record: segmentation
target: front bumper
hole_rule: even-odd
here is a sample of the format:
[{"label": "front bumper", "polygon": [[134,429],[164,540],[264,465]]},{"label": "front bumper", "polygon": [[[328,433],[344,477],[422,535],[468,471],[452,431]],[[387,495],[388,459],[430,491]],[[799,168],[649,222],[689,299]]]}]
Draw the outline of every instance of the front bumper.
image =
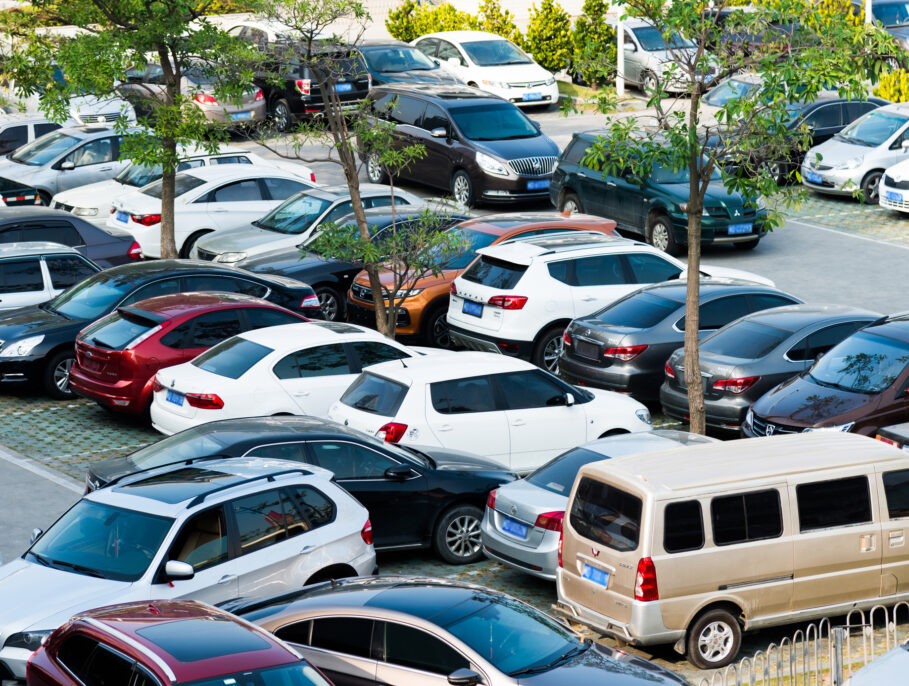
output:
[{"label": "front bumper", "polygon": [[[550,195],[549,188],[551,184],[552,174],[533,176],[517,176],[513,174],[508,177],[504,177],[488,174],[480,170],[482,177],[477,183],[477,197],[488,202],[514,202],[524,200],[548,200]],[[542,188],[529,188],[530,185],[541,185],[544,181],[546,185]]]},{"label": "front bumper", "polygon": [[[810,168],[807,164],[803,164],[800,169],[803,187],[822,193],[845,196],[852,196],[856,190],[860,188],[860,184],[865,172],[861,168],[850,170],[820,170]],[[808,181],[808,172],[821,175],[821,182]]]},{"label": "front bumper", "polygon": [[[372,303],[368,303],[348,296],[347,303],[347,314],[350,322],[376,329],[375,309]],[[414,323],[409,310],[404,307],[399,307],[397,315],[396,333],[403,335],[415,335],[419,333],[419,322]]]},{"label": "front bumper", "polygon": [[[753,241],[762,237],[766,232],[764,227],[766,215],[763,211],[750,216],[726,218],[706,216],[702,217],[701,236],[701,244],[729,244]],[[671,212],[669,216],[672,222],[677,243],[686,244],[688,232],[688,219],[687,214],[676,214]],[[729,234],[729,227],[733,225],[751,223],[752,229],[749,233],[739,234]]]},{"label": "front bumper", "polygon": [[36,383],[40,381],[44,368],[45,357],[42,355],[19,358],[0,358],[0,383],[22,383],[29,382]]},{"label": "front bumper", "polygon": [[27,663],[33,651],[23,648],[11,648],[3,647],[0,651],[0,680],[14,680],[25,682]]},{"label": "front bumper", "polygon": [[500,88],[488,86],[480,86],[483,90],[505,99],[519,107],[531,107],[547,105],[558,103],[559,99],[558,83],[551,84],[539,83],[535,85],[529,84],[523,84],[506,88]]},{"label": "front bumper", "polygon": [[[745,418],[748,408],[752,404],[752,399],[732,394],[720,399],[705,399],[705,420],[707,425],[719,429],[735,431],[739,430]],[[664,414],[672,418],[687,422],[690,418],[687,394],[684,390],[671,386],[664,382],[660,388],[659,398]]]},{"label": "front bumper", "polygon": [[880,206],[886,209],[902,212],[909,212],[909,190],[887,187],[882,181],[879,187],[879,202]]},{"label": "front bumper", "polygon": [[499,338],[466,330],[449,324],[450,336],[454,345],[477,351],[498,353],[517,357],[521,359],[530,360],[533,346],[533,341],[522,341]]},{"label": "front bumper", "polygon": [[559,360],[559,375],[569,383],[573,385],[586,385],[607,390],[628,394],[647,399],[656,399],[658,395],[658,388],[663,372],[653,373],[624,364],[616,364],[606,367],[585,364],[563,354]]},{"label": "front bumper", "polygon": [[482,549],[485,557],[525,573],[550,581],[555,581],[558,564],[558,552],[559,536],[557,532],[547,531],[538,547],[534,548],[517,544],[499,532],[489,520],[490,516],[488,508],[481,525]]}]

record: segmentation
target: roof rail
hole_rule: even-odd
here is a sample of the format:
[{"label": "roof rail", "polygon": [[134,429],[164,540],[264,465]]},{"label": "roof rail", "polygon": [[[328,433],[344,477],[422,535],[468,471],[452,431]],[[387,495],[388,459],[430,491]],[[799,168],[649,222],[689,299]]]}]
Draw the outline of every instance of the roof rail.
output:
[{"label": "roof rail", "polygon": [[616,235],[607,234],[593,230],[580,230],[567,227],[563,228],[555,228],[548,230],[546,234],[542,235],[538,234],[534,235],[521,235],[512,237],[500,242],[498,245],[530,241],[535,239],[546,238],[568,234],[575,236],[606,237],[614,239],[620,238]]},{"label": "roof rail", "polygon": [[275,477],[293,473],[298,473],[305,476],[313,475],[313,472],[300,468],[294,468],[248,478],[241,481],[220,486],[209,491],[196,496],[188,503],[187,508],[188,509],[202,503],[209,496],[222,491],[227,490],[248,484],[263,479],[273,483]]},{"label": "roof rail", "polygon": [[904,311],[889,315],[883,318],[882,317],[882,321],[896,321],[909,320],[909,311]]},{"label": "roof rail", "polygon": [[202,456],[183,459],[129,472],[116,477],[107,482],[104,487],[108,487],[118,483],[123,479],[155,470],[178,465],[190,465],[197,461],[221,459],[226,459],[232,457],[227,455],[215,454],[216,455]]}]

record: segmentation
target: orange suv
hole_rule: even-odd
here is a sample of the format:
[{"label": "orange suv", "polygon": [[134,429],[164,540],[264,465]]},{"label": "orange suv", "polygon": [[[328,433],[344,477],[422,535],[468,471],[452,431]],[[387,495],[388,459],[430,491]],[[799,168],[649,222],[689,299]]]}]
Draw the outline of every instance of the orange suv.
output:
[{"label": "orange suv", "polygon": [[[427,344],[446,348],[451,346],[446,318],[451,283],[473,260],[477,249],[513,239],[567,231],[592,231],[605,234],[614,234],[616,221],[586,214],[504,213],[468,219],[449,230],[461,230],[470,242],[470,248],[462,255],[448,262],[439,276],[427,276],[416,283],[398,311],[397,334],[404,336],[421,336]],[[352,321],[374,327],[375,319],[372,295],[366,272],[361,272],[354,281],[348,294],[348,318]],[[389,289],[394,282],[391,273],[383,272],[380,276],[382,283]]]}]

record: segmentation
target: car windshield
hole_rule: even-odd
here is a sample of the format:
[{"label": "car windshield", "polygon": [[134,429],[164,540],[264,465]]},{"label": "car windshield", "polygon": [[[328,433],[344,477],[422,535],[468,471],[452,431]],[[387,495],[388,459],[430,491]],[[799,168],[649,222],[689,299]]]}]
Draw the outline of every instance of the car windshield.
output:
[{"label": "car windshield", "polygon": [[68,151],[80,142],[80,139],[61,132],[51,132],[21,147],[9,156],[11,160],[33,166],[42,166],[52,161],[62,154]]},{"label": "car windshield", "polygon": [[[175,176],[175,185],[174,198],[179,197],[188,192],[206,183],[206,181],[196,176],[186,173],[177,173]],[[159,179],[142,188],[141,193],[157,199],[161,199],[162,193],[162,180]]]},{"label": "car windshield", "polygon": [[41,307],[49,311],[58,313],[72,320],[95,320],[111,311],[120,300],[136,287],[126,274],[112,274],[108,271],[102,271],[88,278],[72,287]]},{"label": "car windshield", "polygon": [[444,265],[444,269],[461,270],[465,269],[475,257],[476,250],[489,246],[496,238],[495,234],[486,233],[458,227],[452,227],[448,232],[460,232],[462,235],[463,243],[468,246],[463,253],[448,260]]},{"label": "car windshield", "polygon": [[192,360],[191,364],[205,371],[231,379],[238,379],[259,361],[272,352],[272,348],[252,342],[241,337],[235,336],[219,343]]},{"label": "car windshield", "polygon": [[874,394],[882,392],[896,381],[909,364],[909,343],[878,335],[866,330],[857,332],[844,340],[828,352],[810,369],[809,377],[820,385],[863,394]]},{"label": "car windshield", "polygon": [[607,455],[582,448],[574,448],[554,458],[536,470],[526,477],[527,482],[551,492],[559,495],[568,496],[570,490],[581,467],[591,462],[607,459]]},{"label": "car windshield", "polygon": [[876,147],[886,142],[909,121],[909,118],[895,113],[875,110],[861,117],[846,127],[834,137],[840,140],[869,147]]},{"label": "car windshield", "polygon": [[298,235],[304,232],[331,205],[331,201],[310,195],[305,193],[290,198],[255,223],[257,227],[284,234]]},{"label": "car windshield", "polygon": [[398,73],[408,71],[435,70],[440,66],[419,50],[409,46],[376,46],[374,47],[364,47],[360,50],[374,71],[386,73]]},{"label": "car windshield", "polygon": [[756,90],[760,85],[756,83],[735,79],[730,79],[720,84],[709,92],[704,98],[704,103],[711,106],[718,107],[722,107],[730,101],[748,96]]},{"label": "car windshield", "polygon": [[480,66],[491,66],[525,64],[532,64],[532,59],[510,41],[502,39],[463,42],[461,46],[473,62]]},{"label": "car windshield", "polygon": [[[690,177],[690,172],[687,167],[683,169],[675,170],[657,164],[652,168],[651,179],[654,183],[661,184],[685,184],[689,183]],[[721,180],[722,176],[718,169],[714,168],[711,174],[710,181],[716,181]]]},{"label": "car windshield", "polygon": [[162,175],[162,170],[160,166],[148,166],[140,164],[131,164],[125,168],[114,177],[114,180],[122,184],[139,188],[147,185],[160,179]]},{"label": "car windshield", "polygon": [[683,38],[677,34],[673,34],[668,46],[662,34],[657,28],[648,26],[632,29],[635,36],[645,51],[663,51],[669,49],[670,45],[673,49],[684,48],[691,48],[695,47],[694,43]]},{"label": "car windshield", "polygon": [[32,546],[26,554],[28,559],[43,565],[90,576],[123,581],[136,581],[142,576],[157,553],[172,524],[173,519],[111,506],[84,499],[78,502],[59,519]]},{"label": "car windshield", "polygon": [[761,358],[765,356],[789,336],[791,332],[751,321],[743,320],[722,328],[715,333],[703,340],[700,349],[702,353],[707,353],[751,360]]},{"label": "car windshield", "polygon": [[221,675],[215,678],[204,679],[187,682],[179,682],[179,686],[331,686],[331,683],[309,664],[301,661],[270,668],[262,669],[246,670],[238,673]]},{"label": "car windshield", "polygon": [[529,118],[513,105],[503,102],[455,107],[449,110],[454,121],[461,133],[470,140],[484,141],[518,139],[536,137],[541,135]]},{"label": "car windshield", "polygon": [[875,20],[886,27],[891,27],[904,26],[909,24],[909,2],[888,2],[884,3],[874,3],[872,7],[872,14]]}]

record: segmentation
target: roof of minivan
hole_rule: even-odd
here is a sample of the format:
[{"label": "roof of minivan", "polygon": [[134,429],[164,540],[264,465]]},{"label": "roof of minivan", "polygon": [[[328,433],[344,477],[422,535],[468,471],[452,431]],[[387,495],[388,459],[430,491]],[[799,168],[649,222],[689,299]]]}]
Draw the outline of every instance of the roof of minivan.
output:
[{"label": "roof of minivan", "polygon": [[872,464],[883,461],[902,462],[909,460],[909,455],[880,441],[856,434],[828,431],[814,431],[807,433],[740,439],[692,447],[681,447],[617,457],[607,461],[591,463],[581,469],[583,474],[606,480],[611,476],[630,482],[641,484],[641,488],[656,493],[671,494],[712,489],[728,485],[742,486],[747,483],[813,472],[831,471],[847,467]]}]

